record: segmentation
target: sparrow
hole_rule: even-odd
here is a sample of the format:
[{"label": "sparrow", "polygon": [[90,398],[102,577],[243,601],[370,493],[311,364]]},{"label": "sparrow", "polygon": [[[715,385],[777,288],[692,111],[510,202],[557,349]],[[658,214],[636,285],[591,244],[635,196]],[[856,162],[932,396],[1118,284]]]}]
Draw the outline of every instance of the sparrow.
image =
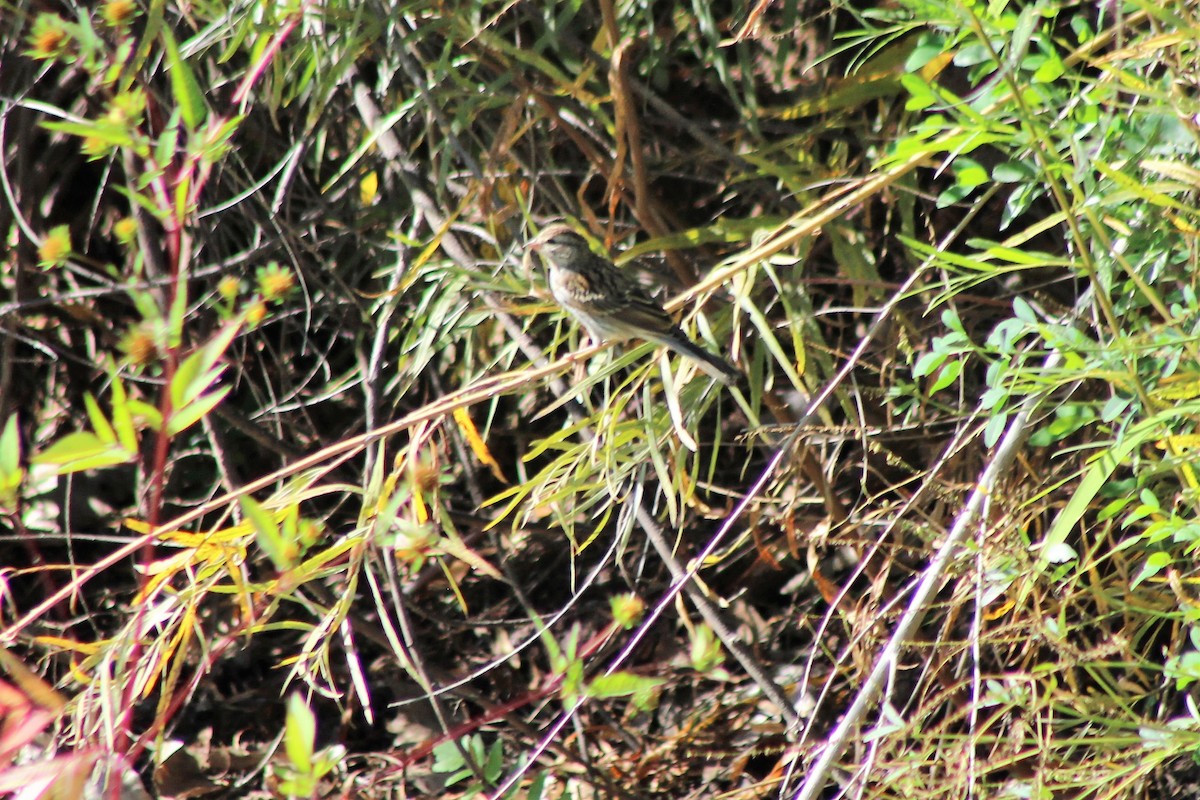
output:
[{"label": "sparrow", "polygon": [[594,342],[614,342],[637,338],[657,343],[694,360],[709,375],[726,385],[733,385],[742,374],[735,366],[690,340],[662,307],[643,288],[622,272],[607,258],[593,252],[585,238],[563,222],[546,226],[528,245],[527,249],[538,254],[546,265],[550,290],[556,302],[580,323]]}]

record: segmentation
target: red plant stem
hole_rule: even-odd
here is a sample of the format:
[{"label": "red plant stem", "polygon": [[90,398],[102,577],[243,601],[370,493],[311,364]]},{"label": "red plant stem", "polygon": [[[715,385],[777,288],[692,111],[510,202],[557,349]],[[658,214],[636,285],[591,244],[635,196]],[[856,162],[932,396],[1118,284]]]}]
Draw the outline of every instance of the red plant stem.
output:
[{"label": "red plant stem", "polygon": [[[184,215],[188,210],[174,207],[172,189],[185,174],[193,183],[188,202],[199,195],[206,174],[196,169],[198,161],[188,157],[176,172],[176,180],[169,183],[158,180],[154,182],[155,193],[163,207],[171,210],[164,233],[169,277],[165,294],[164,310],[168,320],[173,312],[185,271],[183,261]],[[145,517],[151,526],[157,527],[160,521],[165,491],[167,465],[170,451],[171,437],[166,430],[174,410],[171,398],[171,384],[178,368],[182,335],[178,344],[167,348],[163,365],[163,386],[159,401],[159,410],[163,427],[157,434],[149,466],[149,492]],[[253,86],[278,54],[283,44],[313,4],[313,0],[305,0],[299,11],[286,19],[259,61],[244,78],[233,98],[233,105],[241,106]],[[132,712],[135,682],[129,681],[123,689],[123,712],[116,726],[118,752],[125,764],[134,761],[148,741],[144,734],[135,741],[132,732]],[[136,663],[141,654],[142,624],[147,604],[141,604],[134,625],[135,637],[128,659],[129,663]],[[237,639],[230,635],[222,645],[209,650],[207,664],[198,669],[192,681],[197,682],[216,658]],[[188,693],[182,693],[173,698],[158,724],[165,724],[179,708]],[[143,567],[151,566],[154,556],[152,538],[147,538],[142,546],[140,560]],[[119,798],[120,780],[112,780],[111,788],[113,800]],[[142,568],[139,583],[143,590],[151,572]]]},{"label": "red plant stem", "polygon": [[[168,334],[176,342],[165,350],[163,362],[163,380],[158,407],[162,426],[157,433],[149,467],[149,494],[146,510],[148,523],[157,527],[161,517],[171,439],[168,429],[173,412],[171,385],[177,370],[183,337],[172,332]],[[185,273],[183,247],[184,209],[168,206],[171,210],[164,233],[168,273],[163,306],[164,316],[170,321]],[[129,764],[135,760],[130,748],[134,745],[132,717],[136,691],[136,681],[127,681],[122,690],[121,714],[115,725],[115,747],[123,762]],[[148,604],[141,603],[132,626],[134,633],[127,663],[137,664],[141,655],[143,637],[149,632],[142,629]],[[140,551],[139,591],[143,591],[151,575],[151,568],[155,555],[154,540],[147,538]],[[189,156],[176,172],[176,179],[181,180],[184,175],[195,178],[195,159]],[[122,782],[110,776],[110,798],[118,800]],[[159,187],[159,196],[169,200],[173,195],[168,186]]]},{"label": "red plant stem", "polygon": [[[166,430],[173,413],[173,406],[171,398],[171,386],[179,361],[178,347],[169,347],[164,355],[163,374],[163,387],[160,395],[159,406],[163,429],[157,432],[150,468],[150,493],[146,517],[150,525],[157,526],[160,520],[165,489],[165,474],[171,439]],[[164,311],[169,319],[178,294],[182,270],[180,260],[182,249],[182,221],[173,218],[172,223],[165,233],[170,279],[166,285]],[[153,556],[153,545],[147,541],[142,553],[144,567]]]},{"label": "red plant stem", "polygon": [[298,11],[288,17],[263,53],[258,63],[249,70],[239,85],[232,98],[232,103],[236,106],[240,106],[245,100],[254,85],[277,55],[284,42],[295,29],[313,4],[313,0],[306,0]]}]

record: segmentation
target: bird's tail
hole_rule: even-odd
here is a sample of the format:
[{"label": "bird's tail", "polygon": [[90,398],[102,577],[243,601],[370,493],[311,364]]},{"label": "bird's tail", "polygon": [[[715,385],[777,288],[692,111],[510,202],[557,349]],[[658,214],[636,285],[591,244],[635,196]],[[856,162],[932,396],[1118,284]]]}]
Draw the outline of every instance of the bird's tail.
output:
[{"label": "bird's tail", "polygon": [[706,373],[723,384],[729,386],[734,385],[742,375],[741,371],[736,368],[733,364],[701,347],[681,333],[676,336],[664,337],[659,343],[663,344],[680,354],[695,360],[700,368]]}]

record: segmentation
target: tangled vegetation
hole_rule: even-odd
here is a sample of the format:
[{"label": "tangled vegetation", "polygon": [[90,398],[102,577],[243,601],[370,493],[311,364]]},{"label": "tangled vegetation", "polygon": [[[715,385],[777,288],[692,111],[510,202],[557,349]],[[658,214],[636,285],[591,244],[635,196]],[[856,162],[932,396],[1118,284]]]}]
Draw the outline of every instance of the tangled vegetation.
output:
[{"label": "tangled vegetation", "polygon": [[[724,3],[162,2],[6,4],[0,56],[0,223],[9,244],[0,277],[0,790],[53,798],[138,786],[158,796],[1013,798],[1192,797],[1198,790],[1200,638],[1196,558],[1200,490],[1190,456],[1199,416],[1200,3],[906,0],[883,4]],[[735,363],[744,376],[728,388],[652,343],[590,343],[550,297],[541,263],[523,243],[563,219],[660,297],[691,338]]]}]

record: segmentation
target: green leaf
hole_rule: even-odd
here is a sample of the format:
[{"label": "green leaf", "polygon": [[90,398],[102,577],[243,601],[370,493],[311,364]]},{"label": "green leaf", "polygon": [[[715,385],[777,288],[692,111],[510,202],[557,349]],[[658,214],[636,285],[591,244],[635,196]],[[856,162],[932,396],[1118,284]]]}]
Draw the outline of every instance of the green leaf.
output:
[{"label": "green leaf", "polygon": [[[174,349],[181,348],[184,340],[184,327],[188,312],[188,281],[182,280],[178,284],[171,307],[167,309],[167,347]],[[178,199],[175,212],[178,218],[183,218],[191,214],[191,209],[185,208],[185,201]],[[176,187],[177,197],[181,186],[184,181],[180,181]]]},{"label": "green leaf", "polygon": [[1061,77],[1065,72],[1065,65],[1055,52],[1046,57],[1045,61],[1036,69],[1032,77],[1033,83],[1050,83]]},{"label": "green leaf", "polygon": [[[170,165],[176,153],[180,131],[181,111],[177,108],[172,111],[155,145],[154,154],[154,161],[161,166]],[[141,177],[138,186],[144,189],[153,179],[152,173]],[[165,212],[168,209],[161,209]]]},{"label": "green leaf", "polygon": [[968,67],[993,61],[991,50],[981,42],[964,45],[956,51],[951,62],[958,67]]},{"label": "green leaf", "polygon": [[612,674],[598,677],[589,684],[586,690],[587,696],[598,699],[622,697],[636,697],[646,698],[651,696],[661,687],[668,682],[664,679],[646,677],[627,672],[617,672]]},{"label": "green leaf", "polygon": [[739,297],[739,305],[754,326],[762,343],[775,359],[778,366],[793,387],[800,391],[806,391],[805,384],[792,364],[792,360],[785,351],[774,334],[775,327],[749,298]]},{"label": "green leaf", "polygon": [[20,465],[20,441],[16,414],[9,417],[0,436],[0,509],[10,510],[15,508],[19,502],[18,490],[24,478],[24,471]]},{"label": "green leaf", "polygon": [[3,431],[0,435],[0,476],[12,475],[20,470],[20,440],[17,426],[18,416],[14,414],[9,416]]},{"label": "green leaf", "polygon": [[239,115],[228,120],[208,132],[202,145],[202,155],[208,162],[215,162],[228,152],[231,138],[238,130],[245,119],[245,115]]},{"label": "green leaf", "polygon": [[[165,220],[167,216],[162,208],[157,205],[153,200],[127,186],[116,184],[111,184],[111,188],[124,197],[131,203],[135,204],[161,222]],[[146,170],[142,177],[153,174],[150,170]]]},{"label": "green leaf", "polygon": [[[1065,507],[1061,510],[1041,543],[1034,545],[1035,550],[1044,551],[1066,541],[1084,515],[1092,506],[1092,502],[1117,468],[1127,464],[1132,453],[1138,450],[1145,442],[1161,435],[1163,425],[1174,419],[1200,413],[1200,404],[1194,402],[1181,405],[1146,420],[1124,432],[1113,445],[1091,461],[1083,478],[1079,483]],[[1154,498],[1153,503],[1157,506],[1158,501]]]},{"label": "green leaf", "polygon": [[164,25],[162,32],[166,55],[166,62],[174,97],[186,125],[193,130],[198,130],[205,120],[207,111],[204,95],[193,73],[182,56],[174,36],[170,29]]},{"label": "green leaf", "polygon": [[989,178],[987,170],[975,160],[966,158],[958,158],[954,164],[954,177],[957,184],[967,188],[973,188],[987,182]]},{"label": "green leaf", "polygon": [[1013,302],[1013,308],[1014,316],[1019,320],[1031,324],[1036,324],[1038,320],[1037,314],[1027,300],[1018,295]]},{"label": "green leaf", "polygon": [[1035,179],[1036,170],[1026,163],[1021,161],[1006,161],[995,166],[992,170],[992,177],[996,182],[1005,183],[1016,183]]},{"label": "green leaf", "polygon": [[1171,565],[1174,560],[1170,553],[1161,551],[1151,553],[1147,558],[1139,574],[1134,578],[1130,584],[1130,589],[1136,589],[1139,584],[1152,577]]},{"label": "green leaf", "polygon": [[901,86],[909,93],[910,97],[906,102],[904,108],[908,111],[919,111],[935,105],[938,101],[936,94],[928,82],[916,75],[904,75],[900,77]]},{"label": "green leaf", "polygon": [[190,401],[204,392],[208,385],[201,376],[201,359],[198,351],[184,359],[178,366],[169,386],[171,405],[172,409],[180,409],[185,407]]},{"label": "green leaf", "polygon": [[906,59],[903,68],[906,72],[912,73],[921,69],[938,57],[945,51],[946,43],[942,37],[929,34],[922,34],[916,45]]},{"label": "green leaf", "polygon": [[217,366],[230,344],[241,328],[240,323],[228,323],[209,342],[186,358],[178,367],[170,386],[172,405],[174,409],[184,409],[210,388],[225,369]]},{"label": "green leaf", "polygon": [[122,382],[114,376],[113,385],[113,427],[115,431],[117,440],[123,448],[129,451],[135,451],[138,446],[136,430],[134,426],[133,415],[128,397]]},{"label": "green leaf", "polygon": [[503,741],[497,739],[489,750],[487,760],[483,766],[483,774],[485,779],[490,782],[494,783],[502,776],[503,770]]},{"label": "green leaf", "polygon": [[313,769],[313,756],[315,743],[316,725],[315,716],[298,692],[289,695],[285,735],[285,749],[291,763],[301,772],[311,773]]},{"label": "green leaf", "polygon": [[945,364],[930,387],[928,392],[932,395],[946,388],[955,382],[961,373],[963,365],[962,361],[957,358]]},{"label": "green leaf", "polygon": [[202,418],[220,403],[233,388],[226,386],[201,396],[173,414],[167,427],[167,434],[173,436],[185,430]]},{"label": "green leaf", "polygon": [[957,183],[949,187],[939,194],[936,200],[936,207],[940,209],[952,206],[963,200],[971,194],[974,187],[961,185]]},{"label": "green leaf", "polygon": [[61,474],[116,465],[132,461],[137,454],[126,450],[113,441],[105,441],[94,433],[88,432],[76,432],[65,436],[31,459],[31,463],[54,465]]},{"label": "green leaf", "polygon": [[721,645],[712,629],[706,624],[697,624],[690,636],[690,659],[692,668],[702,674],[706,674],[714,670],[724,662],[725,656]]},{"label": "green leaf", "polygon": [[144,420],[147,427],[156,432],[162,430],[162,417],[160,411],[155,407],[142,401],[135,399],[130,399],[126,405],[131,414]]},{"label": "green leaf", "polygon": [[319,781],[344,762],[347,754],[347,748],[342,745],[333,745],[323,749],[316,754],[313,773],[313,779]]},{"label": "green leaf", "polygon": [[434,747],[433,751],[434,759],[432,770],[436,773],[453,773],[465,767],[462,751],[458,743],[451,741],[446,741]]},{"label": "green leaf", "polygon": [[[548,776],[548,772],[538,772],[533,780],[525,790],[525,800],[542,800],[545,791],[545,787]],[[514,787],[515,790],[520,787]]]},{"label": "green leaf", "polygon": [[127,147],[134,143],[125,125],[105,122],[59,122],[47,121],[40,124],[48,130],[70,134],[75,136],[97,140],[113,147]]},{"label": "green leaf", "polygon": [[81,459],[88,458],[110,449],[110,443],[90,432],[75,432],[64,436],[42,452],[35,454],[30,461],[35,464],[50,464],[57,465]]},{"label": "green leaf", "polygon": [[912,369],[912,374],[914,378],[920,378],[934,373],[945,361],[951,354],[939,349],[935,349],[922,355]]},{"label": "green leaf", "polygon": [[238,499],[244,516],[256,532],[256,541],[279,571],[287,570],[294,565],[294,559],[271,513],[250,497],[244,496]]},{"label": "green leaf", "polygon": [[989,448],[994,446],[1000,439],[1004,432],[1008,419],[1007,414],[996,414],[990,418],[984,430],[984,442]]}]

